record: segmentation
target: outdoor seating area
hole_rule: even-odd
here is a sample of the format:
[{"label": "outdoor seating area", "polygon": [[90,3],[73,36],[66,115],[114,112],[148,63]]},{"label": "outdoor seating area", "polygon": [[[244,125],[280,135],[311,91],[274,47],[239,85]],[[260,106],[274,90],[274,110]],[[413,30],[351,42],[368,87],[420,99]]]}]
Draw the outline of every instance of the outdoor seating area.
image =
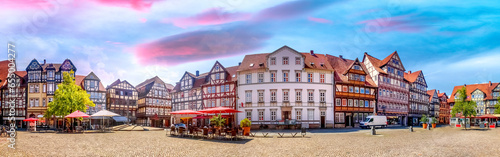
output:
[{"label": "outdoor seating area", "polygon": [[195,138],[211,139],[224,140],[236,140],[244,138],[243,131],[241,128],[210,128],[206,127],[202,128],[196,127],[191,127],[187,129],[183,127],[175,128],[173,125],[168,132],[167,130],[167,135],[170,134],[170,136],[180,137]]}]

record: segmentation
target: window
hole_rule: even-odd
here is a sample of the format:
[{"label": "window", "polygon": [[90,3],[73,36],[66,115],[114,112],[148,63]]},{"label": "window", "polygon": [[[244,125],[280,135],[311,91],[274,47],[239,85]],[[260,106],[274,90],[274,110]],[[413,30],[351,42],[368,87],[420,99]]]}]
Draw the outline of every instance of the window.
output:
[{"label": "window", "polygon": [[271,96],[270,94],[271,102],[276,102],[276,90],[270,90],[270,91]]},{"label": "window", "polygon": [[252,97],[251,96],[252,92],[250,91],[245,91],[245,98],[246,102],[251,102],[252,101]]},{"label": "window", "polygon": [[44,84],[43,87],[43,93],[46,93],[46,84]]},{"label": "window", "polygon": [[220,88],[221,92],[227,92],[229,91],[225,91],[224,85],[221,85]]},{"label": "window", "polygon": [[273,57],[269,60],[271,60],[270,63],[272,65],[276,65],[276,59],[277,58]]},{"label": "window", "polygon": [[30,99],[30,107],[34,107],[34,99]]},{"label": "window", "polygon": [[288,65],[289,62],[288,57],[283,57],[283,65]]},{"label": "window", "polygon": [[308,110],[308,114],[307,117],[308,115],[308,120],[314,120],[314,109],[308,109],[307,112]]},{"label": "window", "polygon": [[271,112],[271,121],[276,121],[277,113],[276,115],[277,111],[278,110],[273,110],[269,111]]},{"label": "window", "polygon": [[308,90],[308,100],[309,102],[313,102],[314,100],[314,90]]},{"label": "window", "polygon": [[258,93],[258,102],[264,102],[264,91],[263,90],[259,90]]},{"label": "window", "polygon": [[353,100],[354,102],[354,107],[358,107],[358,100]]},{"label": "window", "polygon": [[341,87],[343,88],[343,92],[348,92],[348,87],[346,86]]},{"label": "window", "polygon": [[296,100],[297,102],[301,102],[302,101],[301,98],[301,90],[296,90]]},{"label": "window", "polygon": [[301,63],[301,58],[300,57],[296,57],[295,59],[295,63],[296,65],[300,65]]},{"label": "window", "polygon": [[355,93],[359,93],[359,87],[355,87]]},{"label": "window", "polygon": [[308,82],[313,82],[313,73],[309,73],[307,74],[308,78]]},{"label": "window", "polygon": [[229,89],[229,85],[225,85],[225,89],[227,89],[224,91],[229,92],[230,90]]},{"label": "window", "polygon": [[357,70],[361,70],[360,66],[359,65],[355,65],[354,64],[353,69]]},{"label": "window", "polygon": [[211,91],[211,88],[213,87],[209,87],[208,86],[207,91],[210,95]]},{"label": "window", "polygon": [[325,91],[320,91],[320,102],[325,102]]},{"label": "window", "polygon": [[360,81],[364,82],[365,80],[365,76],[364,75],[360,75]]},{"label": "window", "polygon": [[30,93],[33,93],[34,91],[34,85],[30,85]]},{"label": "window", "polygon": [[35,107],[38,107],[39,105],[39,99],[35,99],[34,102],[35,100]]},{"label": "window", "polygon": [[270,74],[271,78],[271,82],[276,82],[276,71],[271,71]]},{"label": "window", "polygon": [[337,98],[336,101],[336,106],[341,106],[341,99]]},{"label": "window", "polygon": [[301,71],[297,71],[295,72],[296,74],[296,82],[301,82]]},{"label": "window", "polygon": [[258,116],[259,120],[259,121],[263,121],[264,119],[264,110],[258,110],[258,114],[259,118]]},{"label": "window", "polygon": [[210,93],[216,93],[216,87],[212,87],[212,92]]},{"label": "window", "polygon": [[283,101],[289,101],[289,90],[283,90]]},{"label": "window", "polygon": [[302,110],[300,109],[296,109],[296,120],[302,120]]},{"label": "window", "polygon": [[363,94],[365,93],[365,89],[364,88],[360,88],[360,93]]},{"label": "window", "polygon": [[363,100],[359,100],[359,107],[364,107],[364,101]]},{"label": "window", "polygon": [[355,92],[354,91],[352,86],[349,86],[349,92],[351,93]]},{"label": "window", "polygon": [[335,123],[345,123],[344,117],[344,113],[337,113],[339,112],[335,113]]},{"label": "window", "polygon": [[217,73],[216,76],[216,80],[219,80],[220,78],[220,73]]},{"label": "window", "polygon": [[354,100],[350,99],[348,101],[348,106],[351,107],[353,106],[353,101]]},{"label": "window", "polygon": [[250,110],[246,110],[246,118],[249,120],[251,120],[252,115],[252,111]]},{"label": "window", "polygon": [[283,82],[288,82],[289,76],[289,71],[283,71]]},{"label": "window", "polygon": [[325,74],[320,74],[320,83],[325,83]]},{"label": "window", "polygon": [[258,81],[259,83],[263,83],[264,81],[264,73],[258,73]]},{"label": "window", "polygon": [[347,99],[342,99],[342,106],[347,106]]},{"label": "window", "polygon": [[246,84],[250,84],[251,82],[251,74],[246,74]]}]

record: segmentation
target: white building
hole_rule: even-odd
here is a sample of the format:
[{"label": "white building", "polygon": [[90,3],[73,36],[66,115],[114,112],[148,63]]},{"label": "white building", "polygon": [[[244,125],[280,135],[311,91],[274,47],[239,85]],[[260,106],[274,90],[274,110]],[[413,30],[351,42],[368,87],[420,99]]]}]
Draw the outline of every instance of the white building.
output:
[{"label": "white building", "polygon": [[243,112],[238,114],[237,119],[238,124],[242,119],[247,118],[252,121],[252,127],[256,128],[263,124],[273,128],[288,120],[295,121],[304,127],[315,128],[332,128],[334,123],[333,117],[333,99],[334,95],[333,90],[333,69],[324,55],[309,53],[300,53],[286,45],[273,52],[262,54],[246,55],[238,69],[237,73],[238,77],[238,110]]}]

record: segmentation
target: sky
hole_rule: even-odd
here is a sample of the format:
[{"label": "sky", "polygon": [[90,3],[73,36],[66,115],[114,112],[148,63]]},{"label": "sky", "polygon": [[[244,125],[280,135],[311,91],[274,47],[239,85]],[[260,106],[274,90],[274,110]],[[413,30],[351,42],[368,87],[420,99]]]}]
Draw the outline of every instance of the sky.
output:
[{"label": "sky", "polygon": [[[383,1],[359,0],[346,1],[342,0],[323,1],[313,0],[290,1],[280,0],[271,1],[263,0],[213,0],[207,1],[191,0],[0,0],[0,49],[7,51],[7,43],[12,41],[16,46],[18,70],[24,70],[33,58],[42,63],[45,58],[48,63],[61,63],[69,57],[77,68],[77,74],[86,75],[92,71],[97,74],[106,86],[118,79],[126,80],[135,86],[148,78],[158,76],[167,83],[175,84],[186,71],[193,73],[198,70],[202,73],[208,72],[215,62],[219,61],[226,67],[238,65],[246,54],[269,53],[285,45],[302,52],[313,50],[318,54],[342,55],[347,59],[363,58],[364,51],[380,60],[397,50],[407,72],[422,70],[428,85],[428,89],[437,89],[449,94],[456,85],[491,82],[500,82],[500,1],[432,1],[414,0],[410,1],[396,0]],[[6,52],[0,59],[7,59]]]}]

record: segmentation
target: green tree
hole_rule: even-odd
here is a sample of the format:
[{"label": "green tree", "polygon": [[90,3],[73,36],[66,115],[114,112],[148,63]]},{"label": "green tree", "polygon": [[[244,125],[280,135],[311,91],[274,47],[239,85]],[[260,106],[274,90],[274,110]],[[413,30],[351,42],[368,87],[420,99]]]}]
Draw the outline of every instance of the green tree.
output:
[{"label": "green tree", "polygon": [[55,92],[54,97],[54,101],[50,102],[47,109],[45,116],[47,118],[54,116],[65,116],[77,110],[82,112],[86,112],[87,106],[94,107],[95,105],[90,99],[90,95],[78,85],[75,84],[74,72],[70,70],[69,74],[68,72],[63,72],[63,82],[58,85],[58,89]]},{"label": "green tree", "polygon": [[467,117],[471,118],[471,116],[476,116],[476,102],[467,100],[467,96],[466,87],[464,87],[462,88],[456,92],[457,97],[455,100],[455,104],[451,112],[452,116],[455,117],[457,113],[461,113],[466,119]]},{"label": "green tree", "polygon": [[494,113],[496,114],[500,114],[500,97],[496,98],[498,99],[498,101],[496,105],[495,104],[495,109]]}]

